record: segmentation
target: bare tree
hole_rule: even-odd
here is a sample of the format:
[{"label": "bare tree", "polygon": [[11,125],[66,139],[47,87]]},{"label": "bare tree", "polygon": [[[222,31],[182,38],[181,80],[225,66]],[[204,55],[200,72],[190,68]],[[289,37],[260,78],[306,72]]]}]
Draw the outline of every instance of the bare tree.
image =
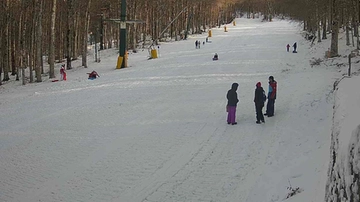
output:
[{"label": "bare tree", "polygon": [[90,17],[89,12],[91,4],[91,0],[87,0],[87,4],[85,13],[84,24],[83,42],[82,57],[82,66],[84,66],[84,68],[87,68],[87,54],[88,36],[89,29]]},{"label": "bare tree", "polygon": [[42,47],[42,14],[43,8],[42,10],[43,2],[42,0],[35,0],[35,15],[36,23],[35,21],[36,37],[36,56],[35,66],[36,78],[36,82],[42,82],[41,72],[42,52],[41,53]]},{"label": "bare tree", "polygon": [[339,0],[331,0],[331,6],[332,24],[331,43],[330,52],[330,56],[333,57],[337,57],[338,55],[338,42],[339,24],[339,13],[338,8]]},{"label": "bare tree", "polygon": [[66,58],[67,70],[68,70],[72,69],[71,62],[71,54],[72,56],[71,49],[72,45],[71,42],[73,42],[73,25],[74,21],[73,16],[74,18],[73,4],[73,0],[67,0],[67,23],[66,42]]},{"label": "bare tree", "polygon": [[49,74],[49,78],[55,78],[54,66],[55,60],[55,50],[54,52],[55,46],[55,30],[56,16],[57,0],[53,0],[52,3],[53,3],[51,9],[51,21],[50,32],[50,36],[49,55],[49,63],[50,67]]}]

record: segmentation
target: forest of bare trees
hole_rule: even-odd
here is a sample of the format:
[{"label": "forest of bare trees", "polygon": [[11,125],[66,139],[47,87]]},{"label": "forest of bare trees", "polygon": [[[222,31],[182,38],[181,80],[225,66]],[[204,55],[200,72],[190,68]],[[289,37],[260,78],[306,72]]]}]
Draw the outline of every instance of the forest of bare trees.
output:
[{"label": "forest of bare trees", "polygon": [[[120,19],[121,0],[0,0],[0,25],[1,29],[0,36],[0,81],[7,81],[11,78],[18,80],[23,69],[27,68],[29,82],[42,82],[42,76],[55,77],[54,70],[55,64],[59,62],[66,62],[66,69],[72,69],[71,62],[82,57],[82,65],[86,68],[87,47],[90,43],[101,42],[100,49],[118,47],[119,41],[119,24],[108,19]],[[261,13],[264,20],[271,21],[273,17],[278,16],[300,21],[304,24],[304,30],[316,38],[318,43],[327,38],[327,33],[331,33],[331,57],[335,57],[339,54],[337,46],[339,29],[346,30],[347,45],[359,48],[359,0],[127,0],[127,20],[141,20],[145,23],[127,24],[127,48],[134,50],[145,44],[147,40],[162,40],[167,37],[176,40],[184,39],[188,33],[201,33],[212,27],[231,22],[236,15],[240,13],[246,14],[250,18],[255,13]],[[44,65],[49,63],[49,71],[44,71]]]}]

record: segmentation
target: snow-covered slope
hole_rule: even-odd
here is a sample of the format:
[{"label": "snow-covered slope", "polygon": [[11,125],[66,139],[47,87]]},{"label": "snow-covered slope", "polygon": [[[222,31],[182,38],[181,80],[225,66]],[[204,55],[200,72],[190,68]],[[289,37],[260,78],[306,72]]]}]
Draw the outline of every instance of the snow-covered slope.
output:
[{"label": "snow-covered slope", "polygon": [[[332,85],[337,77],[333,66],[310,67],[309,60],[316,55],[309,50],[309,44],[300,34],[301,27],[283,20],[266,23],[259,20],[237,19],[237,26],[228,25],[228,32],[224,33],[223,28],[213,30],[212,41],[195,50],[194,40],[205,41],[206,35],[192,36],[189,40],[172,43],[163,43],[160,47],[160,58],[147,61],[147,51],[129,55],[129,68],[115,71],[116,49],[102,52],[101,63],[90,63],[90,69],[77,68],[68,72],[68,81],[58,82],[47,82],[22,86],[18,82],[1,87],[0,114],[0,201],[202,201],[267,202],[284,200],[289,192],[288,187],[301,188],[302,192],[287,201],[323,201],[325,193],[326,171],[328,167],[333,102]],[[255,112],[253,100],[255,85],[260,80],[267,91],[267,79],[272,74],[279,84],[274,117],[266,118],[266,124],[255,124]],[[226,125],[225,96],[233,81],[239,83],[238,93],[240,101],[237,113],[237,126]],[[298,41],[298,54],[286,53],[286,45]],[[94,81],[88,81],[86,73],[94,69],[102,76]],[[219,61],[210,60],[215,53],[219,54]],[[321,47],[315,52],[323,54],[325,49]]]}]

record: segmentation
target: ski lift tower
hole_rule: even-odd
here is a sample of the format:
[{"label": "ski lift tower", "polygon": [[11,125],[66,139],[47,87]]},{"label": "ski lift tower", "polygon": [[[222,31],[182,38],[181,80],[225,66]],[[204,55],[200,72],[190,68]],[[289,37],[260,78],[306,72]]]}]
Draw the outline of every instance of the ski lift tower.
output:
[{"label": "ski lift tower", "polygon": [[126,45],[126,35],[127,31],[126,28],[126,24],[140,23],[144,23],[144,21],[138,20],[126,20],[126,0],[121,0],[121,8],[120,19],[106,19],[103,21],[110,21],[121,24],[120,25],[120,29],[119,46],[119,55],[118,57],[116,69],[119,69],[127,67]]}]

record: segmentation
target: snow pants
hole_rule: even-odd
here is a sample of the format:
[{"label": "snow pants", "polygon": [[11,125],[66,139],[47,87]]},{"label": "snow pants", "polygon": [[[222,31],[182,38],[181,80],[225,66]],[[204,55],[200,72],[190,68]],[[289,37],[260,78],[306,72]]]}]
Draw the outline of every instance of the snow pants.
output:
[{"label": "snow pants", "polygon": [[256,104],[255,103],[256,113],[256,117],[257,121],[264,121],[264,118],[262,110],[264,105]]},{"label": "snow pants", "polygon": [[266,112],[267,116],[272,116],[274,115],[274,111],[275,99],[270,99],[269,97],[267,104],[267,108]]},{"label": "snow pants", "polygon": [[236,106],[228,106],[228,115],[227,122],[230,123],[235,123],[236,121],[235,122],[236,116]]}]

